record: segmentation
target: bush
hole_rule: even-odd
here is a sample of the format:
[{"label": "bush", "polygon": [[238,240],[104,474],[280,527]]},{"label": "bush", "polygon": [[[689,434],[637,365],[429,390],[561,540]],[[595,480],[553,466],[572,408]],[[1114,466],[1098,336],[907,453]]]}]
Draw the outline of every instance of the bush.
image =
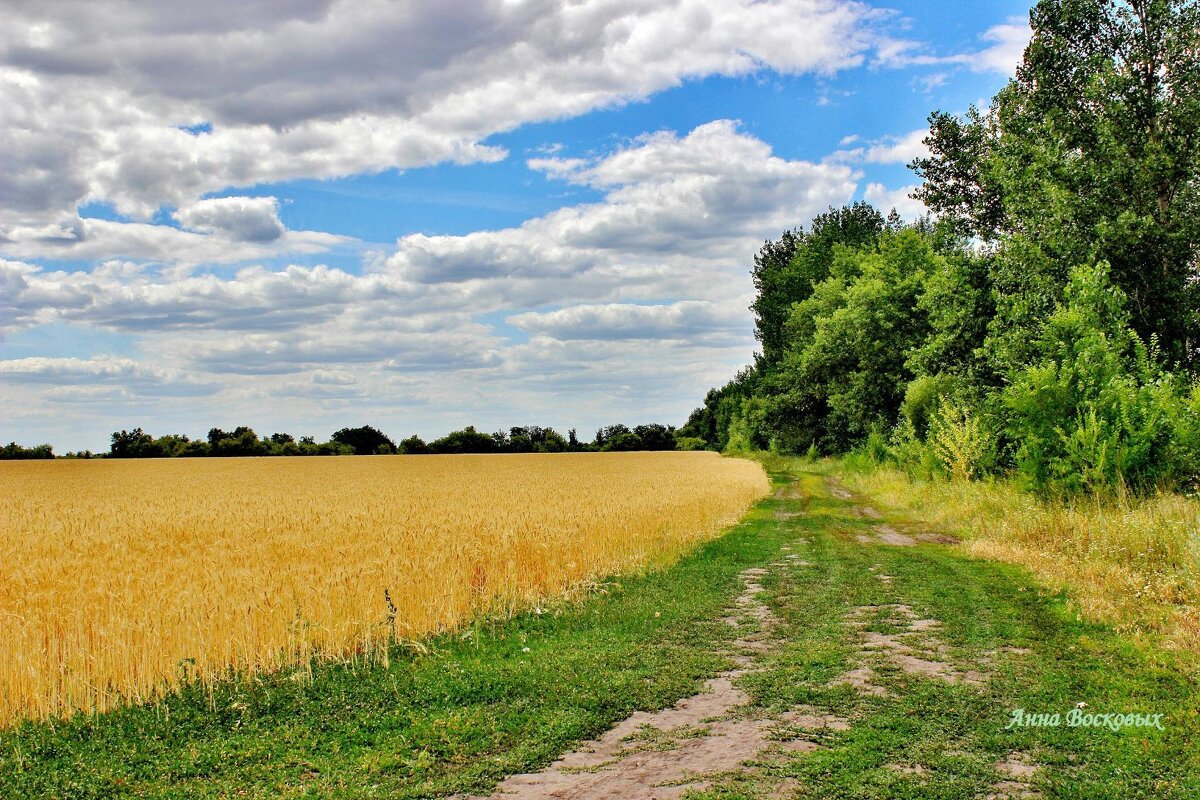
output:
[{"label": "bush", "polygon": [[1110,282],[1107,264],[1074,269],[1064,300],[1049,317],[1034,345],[1034,364],[1017,374],[1003,396],[1010,414],[1008,434],[1019,443],[1016,464],[1030,487],[1044,494],[1109,493],[1122,487],[1143,493],[1159,488],[1175,488],[1194,479],[1197,463],[1197,405],[1194,398],[1186,398],[1178,380],[1157,365],[1153,346],[1147,347],[1129,327],[1124,294]]},{"label": "bush", "polygon": [[893,431],[889,451],[899,467],[912,478],[928,479],[945,474],[945,466],[939,459],[929,444],[918,435],[912,421],[908,416],[903,416]]},{"label": "bush", "polygon": [[976,414],[968,406],[943,399],[937,410],[930,416],[927,440],[931,451],[952,478],[962,480],[975,479],[987,471],[993,460],[994,445],[991,433]]}]

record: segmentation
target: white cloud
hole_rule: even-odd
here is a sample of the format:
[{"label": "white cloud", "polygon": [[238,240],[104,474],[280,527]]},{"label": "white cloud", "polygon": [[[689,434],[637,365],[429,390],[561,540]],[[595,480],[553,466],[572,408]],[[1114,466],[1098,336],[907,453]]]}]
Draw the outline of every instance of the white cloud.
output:
[{"label": "white cloud", "polygon": [[6,381],[29,384],[49,384],[58,387],[81,385],[89,388],[99,385],[116,384],[130,394],[144,391],[157,395],[210,395],[218,389],[215,383],[197,379],[184,372],[152,366],[132,359],[100,356],[91,359],[33,357],[5,360],[0,360],[0,375]]},{"label": "white cloud", "polygon": [[882,184],[872,182],[867,185],[864,191],[864,199],[885,213],[894,208],[903,218],[911,221],[927,214],[928,210],[924,204],[910,195],[917,190],[916,184],[894,189],[889,189]]},{"label": "white cloud", "polygon": [[848,150],[840,150],[830,156],[830,161],[843,161],[851,163],[906,164],[919,157],[927,156],[929,152],[924,140],[929,134],[928,128],[921,128],[900,136],[890,136],[874,140],[863,146]]},{"label": "white cloud", "polygon": [[[786,160],[774,155],[765,143],[738,130],[732,121],[705,124],[682,137],[668,131],[647,135],[604,158],[562,165],[560,177],[606,191],[603,201],[560,209],[513,228],[451,236],[414,235],[401,238],[393,255],[364,275],[330,267],[244,268],[231,277],[156,272],[120,261],[88,272],[49,271],[27,263],[0,260],[6,323],[10,330],[57,319],[148,335],[177,331],[284,332],[332,323],[358,330],[371,313],[388,320],[471,314],[553,305],[685,299],[741,302],[743,311],[750,289],[744,264],[763,240],[853,196],[857,175],[845,165]],[[206,201],[180,215],[188,224],[207,225],[217,232],[205,235],[171,229],[171,236],[197,239],[198,245],[242,223],[243,198],[231,198],[228,205]],[[301,359],[292,349],[263,346],[258,359],[279,352],[280,363],[320,361],[314,354]],[[249,207],[268,220],[274,219],[268,200]]]},{"label": "white cloud", "polygon": [[[112,202],[121,213],[145,219],[161,206],[185,206],[209,191],[307,177],[331,177],[450,161],[462,163],[504,158],[504,150],[481,143],[488,135],[534,121],[558,119],[634,100],[704,75],[740,76],[767,69],[789,74],[828,73],[862,63],[865,54],[887,41],[877,28],[884,15],[849,0],[682,0],[635,3],[613,0],[447,3],[437,0],[347,0],[264,5],[231,1],[142,3],[130,0],[10,4],[0,36],[0,148],[5,152],[7,185],[0,208],[0,231],[55,222],[85,201]],[[184,130],[205,121],[207,130]]]},{"label": "white cloud", "polygon": [[595,161],[540,159],[530,163],[555,177],[607,192],[602,202],[560,209],[515,228],[456,236],[409,235],[399,241],[396,253],[387,261],[387,269],[409,282],[424,284],[464,283],[492,279],[564,278],[612,273],[607,282],[622,275],[631,280],[657,279],[645,267],[680,264],[671,271],[690,292],[692,282],[685,265],[709,261],[742,262],[762,239],[851,197],[857,175],[845,165],[790,161],[774,156],[766,143],[739,131],[736,122],[724,120],[701,125],[683,137],[667,131],[643,136],[624,149]]},{"label": "white cloud", "polygon": [[266,243],[278,240],[285,232],[285,228],[278,215],[278,200],[273,197],[224,197],[195,201],[181,207],[172,215],[183,227],[205,233],[219,233],[234,241],[243,242]]},{"label": "white cloud", "polygon": [[[131,334],[143,351],[155,353],[154,368],[222,387],[207,406],[180,406],[182,395],[153,413],[213,423],[211,408],[267,429],[284,427],[281,410],[255,424],[278,403],[316,415],[348,403],[386,421],[398,402],[421,404],[426,418],[445,425],[490,424],[503,408],[521,408],[530,422],[614,421],[606,402],[653,419],[678,422],[705,388],[747,360],[753,348],[748,263],[763,240],[853,197],[859,176],[849,165],[785,159],[729,121],[716,121],[687,133],[659,132],[638,138],[604,157],[543,164],[561,180],[591,187],[604,195],[596,202],[565,207],[511,228],[453,236],[402,238],[391,255],[361,274],[326,266],[246,267],[231,275],[179,273],[116,260],[87,272],[55,271],[19,261],[0,261],[0,316],[10,332],[54,321]],[[135,365],[126,361],[41,367],[35,380],[24,370],[16,403],[53,402],[70,407],[91,427],[128,425],[127,419],[89,418],[85,395],[73,387],[88,383],[119,388],[142,398],[149,390],[131,390]],[[224,239],[235,221],[220,227],[206,217],[214,233],[174,232],[183,236]]]},{"label": "white cloud", "polygon": [[716,337],[749,345],[753,342],[746,314],[736,308],[703,301],[681,301],[675,303],[659,305],[620,304],[616,303],[571,306],[548,312],[527,312],[509,317],[507,322],[522,330],[562,340],[621,340],[626,339],[679,340],[695,343]]},{"label": "white cloud", "polygon": [[[348,237],[315,231],[287,231],[277,219],[261,212],[239,215],[229,206],[221,207],[222,200],[207,200],[184,208],[190,210],[199,206],[200,210],[184,216],[197,230],[182,230],[166,225],[75,217],[58,223],[33,227],[19,226],[6,230],[7,241],[0,239],[0,251],[13,258],[26,259],[97,261],[112,259],[131,259],[186,265],[234,263],[289,254],[318,253],[355,240]],[[236,201],[259,198],[226,198]],[[216,208],[203,204],[218,204]]]},{"label": "white cloud", "polygon": [[984,41],[995,42],[992,46],[984,49],[973,55],[969,63],[974,71],[990,71],[1005,75],[1013,75],[1018,65],[1022,62],[1024,51],[1033,33],[1027,19],[1014,18],[1006,23],[991,27],[981,37]]},{"label": "white cloud", "polygon": [[[994,43],[980,50],[941,56],[924,52],[921,43],[894,39],[877,49],[877,62],[891,68],[905,68],[915,66],[932,66],[963,65],[975,72],[991,72],[1011,77],[1022,60],[1025,48],[1033,33],[1026,18],[1013,17],[1004,23],[989,27],[980,37],[981,41]],[[939,84],[944,78],[933,76]]]}]

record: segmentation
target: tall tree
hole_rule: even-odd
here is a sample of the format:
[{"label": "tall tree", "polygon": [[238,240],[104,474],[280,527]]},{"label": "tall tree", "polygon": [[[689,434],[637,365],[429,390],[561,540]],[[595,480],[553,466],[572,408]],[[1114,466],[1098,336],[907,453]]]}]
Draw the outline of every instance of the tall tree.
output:
[{"label": "tall tree", "polygon": [[1022,280],[1038,265],[1052,265],[1056,273],[1045,282],[1065,286],[1065,272],[1072,264],[1109,261],[1114,282],[1127,294],[1133,327],[1144,337],[1157,336],[1168,357],[1195,364],[1196,274],[1200,263],[1200,6],[1196,0],[1041,0],[1031,13],[1032,37],[1016,76],[983,112],[973,109],[962,119],[938,112],[930,117],[929,155],[911,165],[925,181],[917,197],[967,233],[985,239],[1025,240],[1017,248],[1034,256],[1014,271]]},{"label": "tall tree", "polygon": [[806,299],[812,293],[812,287],[827,278],[833,265],[836,246],[857,247],[874,242],[887,224],[883,216],[869,204],[861,201],[841,208],[830,208],[813,219],[808,232],[798,229],[787,231],[777,240],[767,240],[755,257],[751,275],[758,293],[750,308],[755,313],[756,337],[762,342],[762,358],[768,367],[779,360],[786,349],[786,324],[793,305]]}]

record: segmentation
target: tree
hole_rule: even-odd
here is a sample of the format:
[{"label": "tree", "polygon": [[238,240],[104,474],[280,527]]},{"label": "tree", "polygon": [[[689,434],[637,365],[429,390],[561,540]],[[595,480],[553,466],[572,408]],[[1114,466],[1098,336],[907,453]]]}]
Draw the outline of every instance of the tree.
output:
[{"label": "tree", "polygon": [[[876,246],[847,251],[828,279],[816,287],[810,297],[794,307],[788,323],[789,351],[768,383],[773,401],[767,415],[781,442],[790,449],[801,450],[813,445],[826,452],[841,452],[855,445],[876,428],[889,428],[896,422],[906,383],[914,377],[906,362],[910,352],[923,342],[928,332],[927,318],[917,304],[928,275],[944,265],[944,258],[934,252],[930,236],[915,229],[884,235]],[[754,427],[739,429],[739,446],[757,446]],[[751,422],[748,408],[742,410],[741,425]]]},{"label": "tree", "polygon": [[399,453],[410,455],[418,455],[427,454],[431,452],[429,445],[418,435],[413,435],[401,441],[398,448]]},{"label": "tree", "polygon": [[349,446],[355,455],[392,454],[396,452],[395,442],[376,428],[369,426],[363,426],[356,428],[342,428],[335,432],[330,441]]},{"label": "tree", "polygon": [[673,427],[655,423],[634,426],[633,432],[641,441],[642,449],[654,451],[676,450],[675,431]]},{"label": "tree", "polygon": [[211,455],[223,457],[239,457],[263,455],[267,454],[267,447],[258,437],[255,431],[247,426],[239,426],[229,433],[219,428],[210,429],[207,436]]},{"label": "tree", "polygon": [[1062,303],[1051,314],[1035,339],[1038,358],[1003,393],[1010,414],[1010,435],[1019,445],[1015,462],[1032,488],[1054,494],[1081,492],[1101,493],[1122,485],[1138,490],[1173,488],[1195,476],[1198,463],[1197,431],[1200,421],[1174,377],[1156,365],[1143,341],[1129,327],[1125,295],[1111,284],[1107,264],[1074,269]]},{"label": "tree", "polygon": [[[31,447],[23,447],[15,442],[11,442],[0,448],[0,460],[37,460],[54,458],[53,447],[48,444],[39,445]],[[90,458],[91,454],[88,450],[83,453],[69,455],[81,458]]]},{"label": "tree", "polygon": [[148,457],[152,455],[153,443],[153,438],[139,427],[130,431],[122,430],[111,434],[110,457],[119,458],[135,458]]},{"label": "tree", "polygon": [[1032,38],[1016,76],[983,112],[971,110],[963,120],[938,112],[930,116],[929,157],[915,160],[912,166],[925,182],[916,195],[932,209],[983,240],[1017,239],[1028,258],[1020,272],[1049,265],[1053,271],[1045,280],[1059,290],[1052,303],[1029,308],[1033,317],[1006,322],[1025,329],[1040,323],[1062,297],[1067,265],[1108,261],[1113,281],[1128,298],[1132,325],[1145,341],[1156,336],[1169,359],[1195,363],[1196,279],[1200,258],[1200,7],[1195,0],[1041,0],[1031,13]]},{"label": "tree", "polygon": [[874,243],[887,224],[882,215],[869,204],[861,201],[838,209],[832,207],[814,218],[807,233],[800,229],[787,230],[778,241],[767,240],[756,256],[751,274],[758,293],[750,308],[755,314],[756,337],[762,342],[763,358],[767,365],[772,365],[781,358],[786,347],[785,325],[793,305],[806,299],[814,286],[829,276],[837,246],[856,247]]},{"label": "tree", "polygon": [[430,443],[430,449],[435,453],[490,453],[497,452],[498,446],[495,438],[491,435],[477,431],[474,426],[467,426],[465,429],[453,432]]},{"label": "tree", "polygon": [[632,433],[630,429],[624,424],[617,424],[613,425],[605,426],[597,430],[593,443],[596,448],[601,450],[608,449],[609,442],[616,437]]}]

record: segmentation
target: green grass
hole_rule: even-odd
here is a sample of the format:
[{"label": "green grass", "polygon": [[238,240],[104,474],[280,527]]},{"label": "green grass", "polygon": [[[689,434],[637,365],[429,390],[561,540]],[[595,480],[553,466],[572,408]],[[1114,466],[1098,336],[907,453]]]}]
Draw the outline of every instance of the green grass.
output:
[{"label": "green grass", "polygon": [[[475,626],[428,641],[429,653],[396,650],[391,666],[316,666],[311,680],[293,681],[288,673],[186,691],[157,705],[0,731],[0,797],[429,797],[488,790],[504,775],[543,767],[577,741],[591,737],[637,710],[667,707],[729,664],[720,651],[733,634],[719,618],[741,589],[739,571],[770,564],[763,598],[781,619],[782,645],[762,658],[763,669],[740,680],[754,700],[747,714],[778,712],[802,703],[852,720],[849,731],[813,734],[823,748],[801,755],[766,754],[753,766],[718,780],[697,798],[758,798],[786,783],[799,798],[983,798],[1000,778],[993,764],[1016,750],[1044,766],[1032,782],[1048,798],[1200,798],[1200,693],[1195,656],[1129,640],[1107,627],[1077,620],[1064,596],[1043,590],[1019,567],[967,557],[944,546],[894,547],[856,542],[875,523],[852,514],[854,503],[828,498],[819,466],[775,462],[769,467],[797,471],[802,497],[765,499],[738,527],[663,571],[610,584],[581,602]],[[866,659],[846,618],[855,608],[905,602],[919,616],[939,619],[945,661],[987,674],[981,687],[949,684],[876,664],[878,682],[890,696],[872,697],[830,682]],[[1014,708],[1064,713],[1080,701],[1095,711],[1163,713],[1166,731],[1063,728],[1004,729]],[[890,633],[896,622],[876,612],[868,629]],[[1004,645],[1027,648],[1028,655],[995,654]],[[781,561],[784,545],[807,562]],[[805,515],[778,520],[774,512],[803,510]],[[920,775],[892,768],[921,765]]]}]

